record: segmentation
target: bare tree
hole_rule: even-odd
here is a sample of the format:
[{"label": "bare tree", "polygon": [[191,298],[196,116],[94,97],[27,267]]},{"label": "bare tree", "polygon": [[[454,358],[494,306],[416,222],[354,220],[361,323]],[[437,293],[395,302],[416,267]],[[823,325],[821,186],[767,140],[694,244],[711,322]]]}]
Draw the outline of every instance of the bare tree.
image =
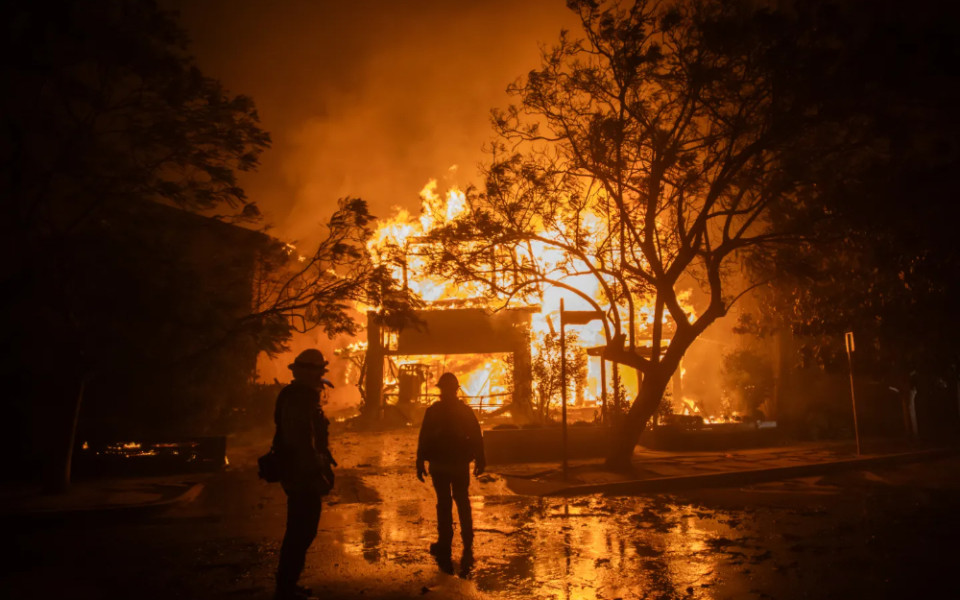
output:
[{"label": "bare tree", "polygon": [[[782,167],[794,140],[804,131],[805,119],[789,114],[770,70],[777,49],[773,16],[738,3],[640,0],[634,3],[569,1],[583,23],[583,40],[563,32],[557,45],[543,51],[541,66],[509,88],[519,102],[493,116],[498,137],[484,192],[470,194],[470,215],[436,233],[447,248],[433,268],[464,280],[483,280],[492,296],[511,299],[530,295],[543,286],[555,286],[577,295],[605,315],[606,358],[637,370],[643,379],[640,390],[618,427],[607,464],[628,467],[635,443],[659,405],[669,381],[690,345],[752,286],[729,276],[748,253],[765,251],[772,244],[799,239],[789,215],[804,210],[804,197]],[[492,278],[474,267],[493,248],[506,255],[511,278]]]},{"label": "bare tree", "polygon": [[355,317],[358,303],[377,309],[381,318],[401,327],[414,318],[408,310],[418,304],[417,299],[394,280],[388,267],[372,260],[366,248],[367,241],[371,238],[376,217],[370,214],[366,202],[358,198],[344,198],[339,201],[337,209],[326,224],[326,236],[309,256],[295,256],[295,249],[288,246],[264,258],[258,279],[253,311],[237,324],[238,329],[254,324],[259,328],[269,324],[301,333],[320,327],[327,335],[356,334],[360,326]]}]

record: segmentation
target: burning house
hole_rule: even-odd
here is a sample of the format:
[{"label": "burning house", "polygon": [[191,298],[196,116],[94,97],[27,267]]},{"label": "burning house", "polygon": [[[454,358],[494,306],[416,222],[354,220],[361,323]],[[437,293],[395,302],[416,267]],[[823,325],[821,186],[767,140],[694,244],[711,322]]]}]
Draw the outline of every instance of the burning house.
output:
[{"label": "burning house", "polygon": [[[456,357],[468,357],[466,361],[461,358],[459,368],[466,369],[473,367],[464,380],[467,399],[482,412],[510,411],[518,418],[529,420],[532,394],[530,331],[531,317],[538,307],[522,307],[490,313],[480,308],[427,309],[418,313],[423,326],[396,332],[383,329],[370,314],[368,318],[368,342],[366,358],[364,410],[379,417],[390,403],[412,416],[417,411],[414,407],[433,397],[431,388],[441,370],[458,370]],[[389,395],[383,387],[386,380],[395,391]],[[385,359],[389,359],[387,366],[396,370],[384,373]],[[511,390],[506,387],[506,382],[512,383]]]},{"label": "burning house", "polygon": [[[462,382],[462,394],[470,404],[488,418],[510,417],[517,425],[558,419],[561,393],[559,341],[562,299],[572,310],[568,314],[588,314],[590,306],[559,287],[543,286],[522,297],[494,297],[478,283],[458,284],[430,273],[429,262],[436,248],[431,246],[430,233],[434,228],[451,222],[467,209],[465,194],[455,188],[442,197],[436,193],[436,182],[431,182],[421,192],[422,210],[418,218],[401,209],[392,219],[382,223],[368,248],[375,262],[389,265],[395,278],[422,298],[426,306],[417,313],[421,326],[396,332],[378,323],[374,312],[368,312],[367,340],[339,350],[338,355],[354,362],[349,375],[360,391],[364,415],[375,420],[397,409],[406,422],[416,422],[424,407],[435,397],[432,385],[441,371],[455,371]],[[606,337],[602,319],[577,323],[566,320],[566,361],[571,421],[609,423],[612,415],[625,409],[640,387],[636,370],[622,367],[605,355]],[[484,270],[493,281],[512,278],[520,258],[489,251]],[[603,293],[590,277],[570,278],[570,282],[599,300]],[[678,369],[670,389],[675,398],[682,398],[682,369]],[[562,260],[550,254],[554,249],[533,249],[539,260]],[[685,405],[678,401],[680,411],[700,411],[698,404],[692,401]],[[653,306],[638,311],[647,319],[653,319]]]}]

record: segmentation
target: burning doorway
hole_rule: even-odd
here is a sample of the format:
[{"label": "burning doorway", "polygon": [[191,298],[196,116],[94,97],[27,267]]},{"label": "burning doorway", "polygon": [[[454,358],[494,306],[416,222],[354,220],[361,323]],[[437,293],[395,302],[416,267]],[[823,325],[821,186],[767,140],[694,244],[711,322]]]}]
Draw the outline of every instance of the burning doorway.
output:
[{"label": "burning doorway", "polygon": [[[398,332],[382,328],[372,313],[368,313],[368,341],[365,360],[363,411],[368,418],[380,419],[389,401],[395,399],[395,403],[413,405],[417,400],[429,399],[429,386],[438,374],[434,372],[438,367],[455,372],[469,395],[475,391],[466,376],[473,373],[473,380],[486,380],[487,394],[479,394],[481,403],[486,397],[502,412],[508,411],[519,421],[529,420],[531,413],[532,386],[530,340],[531,317],[540,307],[505,309],[493,313],[479,308],[430,309],[417,312],[424,325],[418,329],[408,329]],[[395,392],[385,394],[385,384],[388,379],[397,387]],[[497,387],[490,385],[493,379],[499,379]],[[503,382],[510,382],[512,388],[507,390]],[[470,371],[456,373],[458,367]]]}]

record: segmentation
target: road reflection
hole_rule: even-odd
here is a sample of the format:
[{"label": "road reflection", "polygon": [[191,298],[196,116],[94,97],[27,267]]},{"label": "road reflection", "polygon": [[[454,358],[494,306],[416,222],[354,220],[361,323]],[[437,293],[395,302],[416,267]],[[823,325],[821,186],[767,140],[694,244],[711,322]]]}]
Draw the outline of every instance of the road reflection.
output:
[{"label": "road reflection", "polygon": [[379,508],[370,508],[361,511],[361,520],[364,525],[361,547],[364,559],[371,563],[379,561],[382,557],[381,552],[381,544],[383,538],[381,512]]},{"label": "road reflection", "polygon": [[[724,570],[730,568],[730,557],[743,554],[732,539],[742,534],[722,521],[722,514],[699,512],[695,507],[644,498],[563,500],[520,497],[496,497],[475,501],[477,560],[471,575],[478,591],[497,598],[557,598],[568,600],[626,597],[642,591],[655,597],[713,597],[711,590],[719,584]],[[435,569],[426,550],[435,533],[433,498],[424,493],[424,497],[391,504],[387,499],[374,506],[363,504],[337,506],[341,516],[344,559],[358,558],[383,570],[408,565],[432,574]]]},{"label": "road reflection", "polygon": [[[620,597],[695,598],[728,597],[731,590],[724,579],[749,557],[751,530],[722,511],[708,510],[665,496],[622,498],[592,497],[571,499],[526,497],[509,494],[497,477],[474,482],[471,487],[476,533],[476,561],[469,580],[439,574],[427,550],[436,533],[435,502],[430,486],[417,481],[404,461],[409,452],[386,442],[378,447],[385,452],[375,459],[371,444],[357,445],[363,452],[346,458],[355,468],[341,483],[358,491],[351,501],[348,489],[332,508],[335,514],[325,518],[330,534],[342,543],[324,551],[342,552],[336,559],[348,568],[342,575],[364,580],[389,578],[415,585],[420,582],[439,597],[514,598],[571,600]],[[454,559],[459,558],[458,534],[454,546]]]}]

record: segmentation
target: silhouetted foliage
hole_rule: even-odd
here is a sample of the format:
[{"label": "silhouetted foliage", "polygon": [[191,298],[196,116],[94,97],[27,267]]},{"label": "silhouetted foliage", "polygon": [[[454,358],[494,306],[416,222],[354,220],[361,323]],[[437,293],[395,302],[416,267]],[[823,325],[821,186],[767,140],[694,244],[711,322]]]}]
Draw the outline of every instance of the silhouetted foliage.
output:
[{"label": "silhouetted foliage", "polygon": [[[265,266],[259,279],[254,311],[242,320],[239,326],[277,322],[282,327],[303,333],[319,326],[329,336],[343,334],[356,335],[360,326],[355,318],[356,304],[361,303],[377,309],[377,318],[398,330],[417,321],[412,311],[420,304],[414,295],[393,279],[388,266],[372,261],[365,245],[372,235],[376,217],[370,214],[365,200],[347,197],[339,200],[337,209],[328,221],[326,234],[310,256],[292,256],[294,250],[288,249],[280,260]],[[283,347],[271,347],[267,351],[276,351]]]},{"label": "silhouetted foliage", "polygon": [[[130,337],[152,335],[131,323],[131,307],[143,304],[142,319],[172,300],[182,281],[154,290],[137,288],[147,282],[141,269],[157,268],[156,283],[183,257],[161,255],[182,231],[160,232],[171,221],[162,219],[140,228],[149,203],[160,203],[209,214],[226,210],[224,220],[251,220],[260,213],[237,185],[236,172],[255,169],[260,154],[269,144],[269,136],[261,128],[251,99],[228,94],[217,81],[201,74],[186,49],[186,37],[172,16],[147,0],[92,1],[12,3],[3,8],[3,94],[0,100],[0,189],[4,213],[0,234],[5,258],[0,276],[6,329],[22,360],[8,366],[20,402],[48,407],[45,431],[54,440],[70,438],[73,426],[60,426],[61,404],[76,422],[81,397],[94,371],[113,361],[135,360],[127,343]],[[55,347],[58,360],[43,359]],[[60,484],[69,481],[68,468]]]},{"label": "silhouetted foliage", "polygon": [[734,394],[735,403],[731,402],[732,409],[744,414],[749,418],[753,417],[757,414],[762,404],[773,396],[774,388],[773,369],[769,357],[753,349],[747,348],[738,348],[723,355],[722,377],[725,388]]},{"label": "silhouetted foliage", "polygon": [[[540,422],[550,421],[557,416],[562,396],[560,336],[555,332],[547,332],[537,340],[537,350],[532,357],[532,371],[535,399],[533,408]],[[566,336],[566,361],[568,405],[573,404],[576,391],[584,387],[587,377],[587,355],[576,333],[567,331]]]},{"label": "silhouetted foliage", "polygon": [[236,171],[252,170],[271,139],[258,125],[258,117],[251,98],[227,94],[218,81],[202,75],[187,52],[187,38],[173,17],[148,0],[95,0],[80,2],[20,2],[5,9],[3,79],[7,89],[0,102],[3,121],[2,172],[0,181],[10,208],[8,225],[31,233],[44,226],[52,235],[78,225],[103,203],[154,199],[196,210],[237,209],[236,217],[251,218],[259,214],[236,183]]},{"label": "silhouetted foliage", "polygon": [[5,336],[18,359],[5,365],[20,424],[41,415],[32,431],[43,438],[28,441],[56,458],[52,482],[62,487],[69,481],[70,456],[84,392],[115,401],[93,411],[133,433],[147,428],[201,431],[209,427],[253,373],[258,351],[280,352],[292,331],[320,327],[330,334],[356,331],[351,312],[360,298],[395,318],[405,299],[367,258],[363,243],[373,219],[362,199],[343,199],[317,249],[300,262],[283,243],[234,224],[258,222],[260,213],[238,184],[237,174],[254,169],[270,142],[250,98],[231,94],[196,67],[176,17],[149,0],[93,0],[89,1],[15,3],[3,8],[4,93],[0,99],[0,189],[5,217],[0,222],[4,259],[0,272]]},{"label": "silhouetted foliage", "polygon": [[[813,176],[827,215],[816,222],[805,244],[779,249],[767,262],[754,263],[751,267],[776,284],[765,290],[764,311],[750,316],[745,328],[764,334],[776,328],[790,328],[803,342],[805,351],[824,368],[847,371],[842,336],[847,330],[856,332],[858,373],[907,392],[911,371],[921,372],[926,379],[947,381],[956,390],[959,326],[954,314],[960,279],[956,234],[959,212],[955,200],[960,192],[955,175],[960,167],[960,120],[956,108],[960,100],[960,46],[956,42],[957,9],[946,5],[824,0],[798,5],[799,19],[808,32],[795,51],[807,67],[794,70],[792,85],[812,107],[843,123],[846,134],[859,140],[856,151],[840,155]],[[956,392],[949,401],[950,413],[956,413]],[[943,416],[954,423],[957,415]]]},{"label": "silhouetted foliage", "polygon": [[[471,216],[439,233],[450,249],[436,267],[454,277],[487,283],[494,297],[527,297],[546,284],[572,292],[606,314],[607,358],[638,370],[643,378],[642,389],[625,416],[611,453],[611,465],[626,466],[638,437],[662,400],[665,388],[690,344],[754,284],[739,277],[742,263],[753,255],[768,255],[776,245],[797,243],[824,209],[802,177],[848,146],[845,130],[823,127],[825,119],[783,86],[799,26],[787,16],[744,2],[567,2],[583,21],[582,39],[564,32],[557,45],[544,51],[540,66],[510,88],[518,103],[493,115],[498,134],[484,192],[470,195]],[[494,278],[476,268],[493,246],[513,259],[504,269],[512,278]],[[600,290],[596,297],[581,283],[586,276]]]}]

